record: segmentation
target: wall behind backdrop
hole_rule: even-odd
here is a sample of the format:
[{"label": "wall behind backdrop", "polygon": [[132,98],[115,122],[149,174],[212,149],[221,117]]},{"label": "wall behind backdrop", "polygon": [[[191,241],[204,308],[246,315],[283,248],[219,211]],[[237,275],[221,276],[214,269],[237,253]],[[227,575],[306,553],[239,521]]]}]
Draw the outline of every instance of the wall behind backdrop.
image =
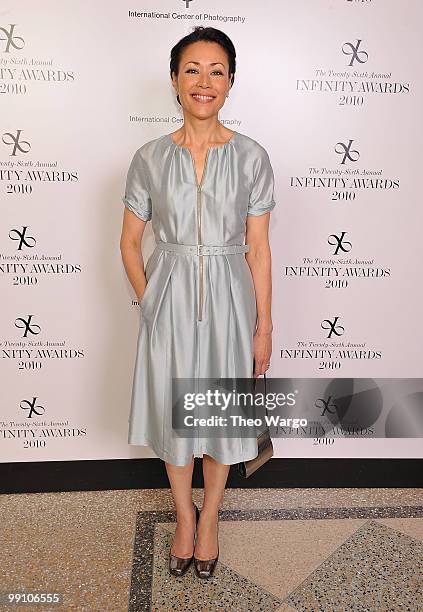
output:
[{"label": "wall behind backdrop", "polygon": [[[421,30],[423,13],[420,1],[282,0],[278,2],[178,0],[146,1],[126,4],[115,0],[37,0],[3,0],[0,15],[0,187],[1,196],[0,273],[2,304],[0,323],[1,374],[0,453],[1,462],[155,457],[150,448],[127,446],[127,430],[140,308],[123,269],[119,247],[126,173],[133,154],[144,142],[176,130],[183,121],[169,78],[169,49],[197,23],[226,31],[236,45],[238,61],[235,84],[219,118],[226,126],[255,138],[269,153],[275,173],[277,206],[270,216],[273,269],[273,354],[269,377],[418,378],[422,376],[421,273],[423,216],[419,190],[422,130]],[[421,438],[335,438],[327,445],[302,435],[275,440],[275,457],[422,457]],[[150,223],[142,241],[145,262],[155,245]]]}]

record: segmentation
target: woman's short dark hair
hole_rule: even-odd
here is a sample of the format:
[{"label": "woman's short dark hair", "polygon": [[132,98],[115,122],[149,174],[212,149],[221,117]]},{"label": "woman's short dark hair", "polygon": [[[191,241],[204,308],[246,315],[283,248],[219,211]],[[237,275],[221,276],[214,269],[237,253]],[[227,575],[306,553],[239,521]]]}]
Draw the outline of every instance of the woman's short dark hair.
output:
[{"label": "woman's short dark hair", "polygon": [[[196,26],[191,33],[182,38],[171,50],[170,59],[170,74],[172,78],[172,72],[178,77],[180,59],[183,50],[190,44],[200,41],[214,42],[220,45],[227,53],[229,66],[229,73],[231,76],[231,85],[233,85],[236,68],[236,50],[230,38],[222,31],[212,27]],[[176,99],[180,105],[179,94]]]}]

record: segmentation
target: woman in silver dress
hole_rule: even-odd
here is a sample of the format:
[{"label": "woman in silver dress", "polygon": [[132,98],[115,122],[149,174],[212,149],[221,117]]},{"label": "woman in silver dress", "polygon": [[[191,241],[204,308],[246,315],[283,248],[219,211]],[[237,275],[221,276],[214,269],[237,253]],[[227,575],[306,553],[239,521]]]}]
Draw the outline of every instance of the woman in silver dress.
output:
[{"label": "woman in silver dress", "polygon": [[[193,559],[198,577],[205,578],[212,576],[218,557],[218,513],[231,465],[257,457],[257,440],[253,437],[176,436],[172,427],[172,380],[177,378],[256,377],[268,370],[272,347],[271,293],[271,256],[268,237],[270,211],[275,207],[273,171],[266,150],[255,140],[220,123],[218,115],[234,82],[236,52],[231,40],[220,30],[198,26],[174,46],[171,52],[170,71],[173,86],[184,117],[182,128],[145,143],[135,152],[128,171],[123,201],[125,205],[121,241],[121,253],[127,275],[140,301],[140,323],[129,422],[129,444],[150,446],[165,463],[176,507],[177,526],[169,557],[169,570],[174,575],[183,576]],[[192,501],[192,474],[194,456],[203,457],[204,497],[201,513]],[[140,247],[145,226],[150,219],[157,244],[145,268]]]}]

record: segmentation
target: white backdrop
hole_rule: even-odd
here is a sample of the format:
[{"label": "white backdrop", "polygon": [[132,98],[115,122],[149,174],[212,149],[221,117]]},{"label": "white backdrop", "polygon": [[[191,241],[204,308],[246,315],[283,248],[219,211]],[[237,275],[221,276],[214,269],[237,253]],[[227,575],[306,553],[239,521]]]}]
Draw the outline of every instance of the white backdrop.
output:
[{"label": "white backdrop", "polygon": [[[420,1],[282,0],[278,2],[178,0],[127,4],[113,0],[3,0],[0,12],[0,161],[1,191],[0,280],[2,290],[0,456],[2,462],[119,458],[156,456],[149,448],[127,446],[127,428],[139,316],[138,303],[124,272],[119,249],[125,177],[132,155],[144,142],[177,129],[183,120],[169,80],[169,49],[196,24],[218,27],[230,35],[237,50],[237,69],[234,87],[219,117],[226,126],[257,139],[268,150],[275,173],[277,206],[270,216],[273,260],[273,354],[269,377],[422,377],[421,275],[423,214],[419,196],[423,101],[420,64],[423,48],[420,27],[423,15]],[[330,447],[317,444],[313,438],[275,440],[275,457],[422,457],[421,439],[336,439]],[[360,346],[348,356],[313,353],[312,349],[326,350],[333,340]],[[155,245],[149,223],[142,243],[145,261]],[[341,335],[329,337],[321,322],[326,321]]]}]

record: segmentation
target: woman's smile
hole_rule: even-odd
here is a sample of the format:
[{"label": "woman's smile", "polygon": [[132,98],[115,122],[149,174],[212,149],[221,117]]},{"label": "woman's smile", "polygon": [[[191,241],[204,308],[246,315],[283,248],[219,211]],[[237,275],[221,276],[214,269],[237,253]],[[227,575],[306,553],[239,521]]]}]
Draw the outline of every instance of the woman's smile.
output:
[{"label": "woman's smile", "polygon": [[205,104],[203,103],[208,103],[214,100],[214,96],[199,94],[198,94],[195,93],[190,95],[194,98],[193,99],[200,103]]}]

